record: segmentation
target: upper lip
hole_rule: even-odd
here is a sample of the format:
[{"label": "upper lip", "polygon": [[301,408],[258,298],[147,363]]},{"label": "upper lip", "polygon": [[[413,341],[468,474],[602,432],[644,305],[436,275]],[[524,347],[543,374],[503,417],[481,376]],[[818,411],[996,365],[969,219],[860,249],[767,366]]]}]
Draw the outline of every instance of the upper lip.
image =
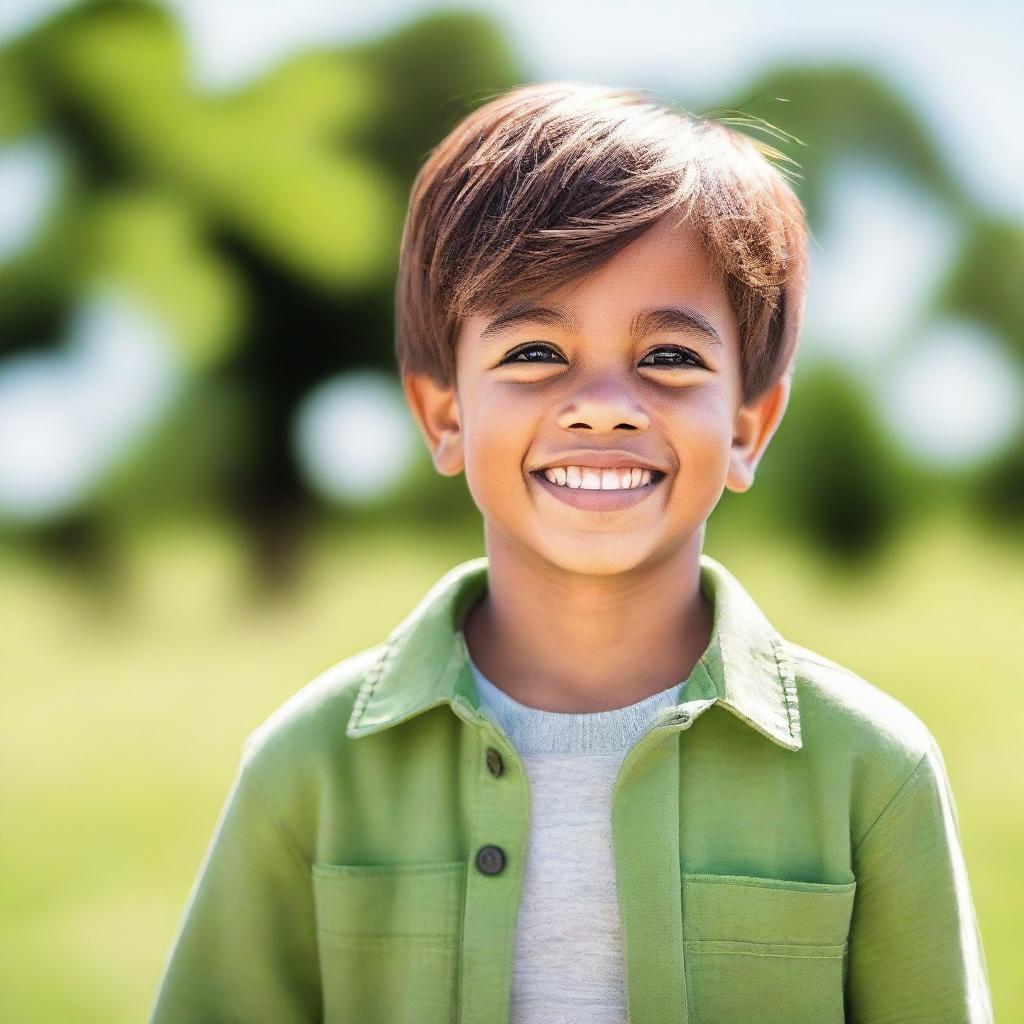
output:
[{"label": "upper lip", "polygon": [[530,472],[539,472],[548,468],[571,465],[597,468],[620,469],[636,466],[658,472],[668,472],[660,466],[643,456],[624,450],[572,450],[555,456],[532,468]]}]

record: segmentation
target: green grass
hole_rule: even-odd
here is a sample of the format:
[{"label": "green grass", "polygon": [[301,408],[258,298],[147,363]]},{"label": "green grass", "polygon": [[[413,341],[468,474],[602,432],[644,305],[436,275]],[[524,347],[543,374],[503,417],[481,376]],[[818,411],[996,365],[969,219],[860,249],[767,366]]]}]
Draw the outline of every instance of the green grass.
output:
[{"label": "green grass", "polygon": [[[4,837],[0,847],[0,1006],[5,1020],[117,1024],[145,1020],[176,927],[248,733],[302,684],[339,659],[380,640],[454,562],[483,553],[478,537],[394,533],[320,538],[309,544],[296,590],[269,602],[251,599],[244,557],[232,532],[192,523],[127,543],[118,572],[121,595],[99,599],[82,586],[9,552],[0,552],[0,648],[3,652],[4,710],[0,726]],[[905,703],[936,733],[956,795],[963,845],[984,940],[997,1019],[1024,1019],[1024,978],[1019,971],[1020,862],[1024,861],[1024,779],[1017,750],[1024,727],[1024,655],[1014,642],[1024,601],[1023,552],[985,539],[949,518],[917,532],[878,569],[849,580],[794,546],[731,535],[705,548],[733,570],[784,635],[852,668]]]}]

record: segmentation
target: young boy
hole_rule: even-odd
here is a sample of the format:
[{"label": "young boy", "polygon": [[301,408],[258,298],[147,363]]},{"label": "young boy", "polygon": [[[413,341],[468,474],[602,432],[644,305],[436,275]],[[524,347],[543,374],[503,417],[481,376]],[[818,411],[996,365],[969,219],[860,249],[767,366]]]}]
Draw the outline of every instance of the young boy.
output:
[{"label": "young boy", "polygon": [[800,203],[758,142],[635,93],[568,82],[511,89],[473,112],[431,154],[415,180],[402,243],[397,299],[397,354],[406,396],[440,474],[462,473],[484,520],[486,553],[448,571],[383,643],[348,657],[307,685],[251,735],[167,962],[151,1022],[390,1024],[534,1022],[783,1024],[991,1022],[985,961],[959,842],[957,815],[941,754],[929,730],[909,709],[847,669],[780,636],[731,572],[701,551],[705,522],[724,490],[746,491],[787,406],[806,283],[806,230]]}]

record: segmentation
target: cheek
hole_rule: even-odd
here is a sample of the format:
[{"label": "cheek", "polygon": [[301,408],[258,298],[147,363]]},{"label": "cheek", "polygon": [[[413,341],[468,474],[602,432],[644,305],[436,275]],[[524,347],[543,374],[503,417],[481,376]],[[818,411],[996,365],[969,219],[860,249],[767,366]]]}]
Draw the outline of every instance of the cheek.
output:
[{"label": "cheek", "polygon": [[506,489],[517,484],[521,486],[525,463],[528,459],[533,439],[536,435],[534,420],[527,403],[511,394],[493,390],[479,394],[473,418],[466,436],[466,454],[467,472],[482,490]]},{"label": "cheek", "polygon": [[681,465],[681,473],[693,480],[706,480],[708,484],[716,487],[725,474],[731,447],[732,433],[732,423],[727,403],[721,400],[720,396],[710,395],[703,399],[691,402],[679,410],[674,422],[674,428]]}]

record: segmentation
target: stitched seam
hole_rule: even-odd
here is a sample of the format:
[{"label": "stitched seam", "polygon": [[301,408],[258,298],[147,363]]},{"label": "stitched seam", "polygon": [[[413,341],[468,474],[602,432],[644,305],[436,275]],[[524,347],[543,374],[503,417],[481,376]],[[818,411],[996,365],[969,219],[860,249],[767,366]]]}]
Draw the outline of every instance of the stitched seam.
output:
[{"label": "stitched seam", "polygon": [[894,808],[911,789],[911,785],[928,756],[927,750],[917,763],[912,771],[885,805],[854,849],[852,856],[854,860],[858,857],[867,842],[883,819],[889,816],[890,809]]},{"label": "stitched seam", "polygon": [[393,653],[396,637],[389,637],[380,656],[377,661],[369,670],[357,697],[355,713],[356,726],[361,725],[364,715],[378,683],[383,673],[385,665]]},{"label": "stitched seam", "polygon": [[809,943],[793,942],[782,940],[769,940],[764,941],[727,937],[712,939],[687,939],[686,942],[694,945],[703,943],[734,942],[756,946],[780,946],[816,949],[839,949],[846,943]]},{"label": "stitched seam", "polygon": [[[707,943],[724,942],[737,942],[743,946],[787,946],[796,949],[841,949],[847,944],[843,942],[785,942],[784,940],[776,939],[762,941],[757,939],[686,939],[687,944],[693,946],[700,946]],[[722,952],[748,952],[761,953],[761,949],[729,949]],[[767,955],[784,956],[800,954],[794,953],[770,953],[766,951]],[[821,955],[829,955],[827,952]]]},{"label": "stitched seam", "polygon": [[731,887],[745,889],[765,890],[798,893],[806,893],[814,895],[822,893],[827,894],[842,894],[855,883],[816,883],[818,884],[832,886],[832,885],[843,886],[844,888],[811,889],[795,888],[784,886],[764,885],[763,883],[721,882],[704,879],[684,878],[683,883],[687,885],[708,885],[718,887]]},{"label": "stitched seam", "polygon": [[789,733],[793,740],[797,738],[794,729],[793,715],[795,708],[796,693],[795,678],[791,678],[784,669],[780,661],[780,645],[777,637],[769,636],[770,644],[779,679],[782,686],[784,702],[786,709]]},{"label": "stitched seam", "polygon": [[382,877],[389,878],[410,876],[415,877],[453,874],[455,869],[462,867],[463,861],[455,861],[424,865],[415,864],[361,865],[347,865],[317,864],[313,866],[314,873],[329,878],[363,878],[368,877],[375,878]]},{"label": "stitched seam", "polygon": [[[799,953],[789,953],[742,949],[723,949],[701,948],[700,940],[689,940],[690,953],[700,956],[717,954],[729,956],[750,956],[801,959],[841,959],[845,950],[845,946],[826,947],[834,950],[833,952],[810,955]],[[705,940],[711,942],[720,940]],[[795,945],[793,944],[780,944],[784,945]]]},{"label": "stitched seam", "polygon": [[309,875],[310,866],[306,859],[301,853],[300,848],[286,828],[278,822],[275,816],[271,813],[268,802],[253,779],[243,771],[241,778],[241,785],[249,790],[255,802],[261,809],[273,829],[284,844],[296,865],[304,877]]},{"label": "stitched seam", "polygon": [[379,935],[361,936],[335,932],[325,928],[318,928],[318,934],[328,943],[346,948],[372,948],[383,949],[397,947],[441,951],[450,954],[456,949],[456,940],[448,936],[437,936],[428,934],[403,936]]}]

